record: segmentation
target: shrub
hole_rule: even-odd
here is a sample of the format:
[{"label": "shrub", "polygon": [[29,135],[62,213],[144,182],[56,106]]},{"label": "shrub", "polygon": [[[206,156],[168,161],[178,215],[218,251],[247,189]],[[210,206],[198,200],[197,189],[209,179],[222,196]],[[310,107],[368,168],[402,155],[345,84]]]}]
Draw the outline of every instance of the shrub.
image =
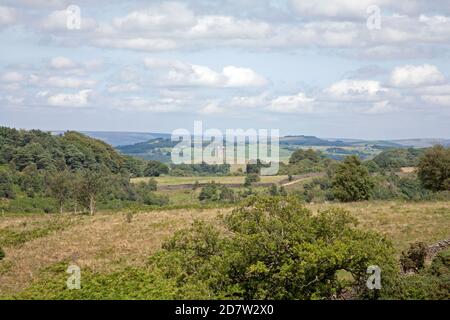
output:
[{"label": "shrub", "polygon": [[247,186],[251,186],[252,184],[260,181],[260,178],[258,174],[256,173],[250,173],[246,175],[244,186],[249,187]]},{"label": "shrub", "polygon": [[[252,197],[224,218],[226,236],[214,226],[203,222],[195,222],[190,229],[177,232],[150,261],[154,271],[176,285],[177,295],[185,298],[204,299],[318,299],[335,297],[345,289],[356,286],[358,297],[366,297],[370,296],[365,284],[367,277],[366,270],[369,265],[378,265],[383,270],[382,285],[388,288],[393,284],[392,279],[396,271],[392,245],[382,237],[372,232],[367,232],[354,228],[355,220],[341,209],[332,209],[314,215],[293,197]],[[340,279],[337,274],[342,270],[347,270],[352,276],[352,281]]]},{"label": "shrub", "polygon": [[156,194],[152,192],[149,192],[144,195],[142,199],[143,203],[147,205],[161,206],[168,205],[169,203],[169,199],[167,196],[159,195]]},{"label": "shrub", "polygon": [[418,176],[425,188],[434,191],[450,190],[450,148],[445,148],[441,145],[437,145],[426,151],[424,155],[420,159],[418,167]]},{"label": "shrub", "polygon": [[407,252],[402,252],[400,260],[404,273],[411,270],[418,271],[424,268],[426,256],[427,256],[427,245],[422,242],[411,243]]},{"label": "shrub", "polygon": [[362,164],[358,157],[354,156],[348,156],[343,162],[339,164],[332,179],[332,185],[334,197],[344,202],[366,200],[370,198],[374,185],[366,167],[362,165]]},{"label": "shrub", "polygon": [[149,160],[144,170],[144,176],[149,177],[157,177],[161,175],[161,174],[165,174],[169,173],[169,169],[167,165],[158,161],[153,160]]},{"label": "shrub", "polygon": [[5,254],[4,250],[0,247],[0,261],[4,259],[5,255]]}]

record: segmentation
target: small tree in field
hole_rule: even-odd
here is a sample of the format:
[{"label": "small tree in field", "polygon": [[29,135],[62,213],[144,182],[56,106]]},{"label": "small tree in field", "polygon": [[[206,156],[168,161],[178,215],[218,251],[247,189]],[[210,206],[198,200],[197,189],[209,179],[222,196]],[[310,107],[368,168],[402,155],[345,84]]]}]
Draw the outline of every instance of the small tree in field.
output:
[{"label": "small tree in field", "polygon": [[60,213],[63,213],[63,209],[64,205],[70,196],[71,194],[72,183],[71,182],[71,175],[68,171],[64,170],[65,171],[61,171],[50,173],[47,178],[47,183],[48,191],[51,196],[57,200],[60,211]]},{"label": "small tree in field", "polygon": [[332,179],[332,190],[334,197],[344,202],[366,200],[370,198],[374,185],[367,169],[356,156],[349,156],[343,162],[339,164]]},{"label": "small tree in field", "polygon": [[108,174],[100,170],[96,171],[86,170],[81,175],[78,186],[78,197],[80,201],[84,206],[89,208],[89,211],[92,216],[95,213],[97,200],[100,195],[105,192],[105,188],[107,187],[107,180]]},{"label": "small tree in field", "polygon": [[450,148],[445,148],[441,145],[437,145],[425,152],[425,154],[421,158],[418,167],[418,176],[423,186],[427,189],[434,191],[450,190]]}]

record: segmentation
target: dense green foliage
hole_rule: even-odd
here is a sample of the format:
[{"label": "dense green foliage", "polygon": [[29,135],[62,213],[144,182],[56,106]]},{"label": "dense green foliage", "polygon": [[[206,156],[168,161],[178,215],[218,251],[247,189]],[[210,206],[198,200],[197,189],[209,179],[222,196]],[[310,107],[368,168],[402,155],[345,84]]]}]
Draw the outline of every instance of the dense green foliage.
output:
[{"label": "dense green foliage", "polygon": [[0,127],[0,198],[9,200],[0,202],[0,209],[12,212],[62,212],[66,209],[76,212],[88,210],[92,215],[99,205],[109,207],[123,207],[120,203],[135,202],[151,205],[167,204],[168,200],[157,196],[147,189],[145,195],[142,188],[130,184],[130,177],[143,175],[144,171],[149,175],[155,175],[168,172],[167,166],[156,161],[148,162],[119,154],[110,146],[103,142],[88,137],[76,132],[67,132],[63,135],[56,135],[36,130],[26,131]]},{"label": "dense green foliage", "polygon": [[413,167],[418,166],[419,158],[423,152],[423,149],[407,148],[403,149],[399,148],[393,149],[388,149],[382,152],[376,156],[373,160],[380,168],[387,169],[398,169],[402,167]]},{"label": "dense green foliage", "polygon": [[450,148],[445,148],[442,146],[438,145],[427,150],[420,159],[418,166],[418,175],[424,187],[433,191],[437,191],[450,190]]},{"label": "dense green foliage", "polygon": [[[363,232],[352,227],[355,221],[345,212],[339,209],[331,210],[314,215],[295,199],[288,197],[270,197],[266,198],[252,198],[223,219],[229,235],[225,237],[214,226],[201,222],[196,222],[191,229],[177,232],[174,237],[163,246],[164,250],[152,257],[151,262],[158,274],[162,274],[170,283],[176,282],[178,296],[186,298],[289,299],[317,299],[334,297],[350,286],[358,288],[358,295],[362,297],[370,295],[365,286],[367,266],[374,264],[379,265],[384,270],[383,285],[390,286],[390,277],[396,269],[391,245],[380,236],[370,232]],[[349,282],[338,277],[340,270],[345,270],[351,274],[353,281]]]},{"label": "dense green foliage", "polygon": [[5,255],[4,251],[0,246],[0,262],[3,258],[4,260]]},{"label": "dense green foliage", "polygon": [[426,300],[450,300],[450,248],[439,253],[433,260],[430,266],[424,268],[419,272],[401,277],[397,283],[396,287],[393,287],[392,289],[386,297],[392,299],[403,299]]},{"label": "dense green foliage", "polygon": [[237,200],[237,196],[233,190],[223,185],[212,182],[203,187],[199,195],[199,201],[217,201],[232,202]]},{"label": "dense green foliage", "polygon": [[356,156],[348,156],[343,162],[338,165],[336,170],[332,179],[332,188],[334,197],[345,202],[352,201],[367,200],[370,198],[374,185],[371,177],[370,177],[367,169]]},{"label": "dense green foliage", "polygon": [[166,165],[158,161],[157,161],[152,160],[148,161],[144,170],[144,176],[149,177],[157,177],[163,174],[168,174],[169,172],[169,167]]},{"label": "dense green foliage", "polygon": [[333,166],[336,161],[325,157],[320,151],[315,151],[312,149],[302,150],[304,149],[296,149],[292,154],[289,160],[289,164],[281,163],[280,164],[279,174],[284,175],[296,175],[315,172],[322,172]]}]

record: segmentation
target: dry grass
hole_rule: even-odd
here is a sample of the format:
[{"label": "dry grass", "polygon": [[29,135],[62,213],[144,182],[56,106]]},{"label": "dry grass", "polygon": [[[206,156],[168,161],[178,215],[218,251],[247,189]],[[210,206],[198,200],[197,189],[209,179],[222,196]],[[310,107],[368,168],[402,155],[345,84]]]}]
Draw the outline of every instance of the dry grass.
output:
[{"label": "dry grass", "polygon": [[[217,217],[218,210],[173,210],[134,214],[131,224],[127,222],[124,214],[100,214],[92,217],[84,216],[83,222],[59,232],[27,242],[20,247],[5,247],[6,258],[0,262],[0,294],[18,292],[31,282],[40,269],[61,261],[73,261],[82,268],[87,266],[94,271],[112,271],[116,268],[122,268],[129,265],[142,265],[152,253],[161,246],[162,242],[173,234],[175,230],[188,226],[195,218],[212,221]],[[27,217],[31,219],[40,219],[40,217]]]},{"label": "dry grass", "polygon": [[[125,214],[105,213],[92,216],[76,216],[64,215],[58,219],[78,219],[76,224],[70,224],[64,228],[26,242],[19,246],[5,247],[6,257],[0,264],[0,296],[18,292],[25,288],[38,275],[40,270],[62,261],[75,261],[81,268],[86,267],[98,272],[110,272],[127,266],[144,264],[149,256],[161,247],[162,242],[172,235],[174,231],[187,226],[196,218],[219,224],[217,213],[227,213],[231,209],[207,209],[203,210],[181,209],[134,214],[131,224],[127,222]],[[315,211],[337,206],[349,210],[360,222],[359,228],[376,230],[391,238],[398,253],[405,249],[410,242],[421,241],[430,243],[450,237],[450,202],[430,202],[406,203],[393,201],[391,202],[367,202],[344,204],[309,204],[309,208]],[[6,228],[31,228],[35,225],[45,225],[53,217],[46,215],[29,215],[25,216],[6,216],[0,219],[0,230]]]},{"label": "dry grass", "polygon": [[336,206],[341,207],[347,210],[358,219],[360,228],[374,230],[379,232],[385,235],[392,240],[397,252],[407,249],[410,242],[420,241],[431,243],[444,239],[450,238],[450,201],[434,202],[412,202],[390,201],[370,201],[366,202],[343,204],[320,204],[310,205],[311,209],[316,210],[323,210],[327,208]]}]

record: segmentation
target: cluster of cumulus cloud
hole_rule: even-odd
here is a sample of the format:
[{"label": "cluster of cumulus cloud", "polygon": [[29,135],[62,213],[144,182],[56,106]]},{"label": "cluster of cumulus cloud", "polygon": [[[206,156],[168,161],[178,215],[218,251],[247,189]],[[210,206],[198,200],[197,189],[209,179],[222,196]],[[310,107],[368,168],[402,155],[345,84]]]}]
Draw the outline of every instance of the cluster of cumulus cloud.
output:
[{"label": "cluster of cumulus cloud", "polygon": [[[223,68],[215,68],[186,61],[153,58],[152,53],[179,50],[203,50],[223,48],[254,51],[311,49],[316,50],[330,50],[331,54],[373,62],[385,59],[426,59],[444,54],[450,45],[450,7],[446,2],[377,0],[346,0],[324,1],[286,0],[277,5],[272,1],[216,1],[210,0],[175,2],[170,1],[152,2],[137,1],[129,10],[123,9],[118,1],[76,1],[82,10],[81,29],[68,31],[66,6],[71,3],[64,0],[43,1],[39,0],[6,0],[0,7],[0,30],[17,27],[44,38],[50,44],[69,48],[78,46],[143,52],[146,56],[134,70],[126,70],[113,81],[105,76],[105,63],[100,59],[78,61],[62,56],[50,58],[45,66],[1,71],[0,78],[1,101],[11,105],[35,104],[43,106],[85,108],[101,103],[115,108],[154,112],[179,112],[185,110],[208,114],[222,114],[244,109],[251,110],[259,109],[279,113],[315,113],[345,110],[369,114],[395,112],[407,105],[428,105],[439,108],[450,107],[450,84],[444,73],[431,63],[405,63],[401,60],[397,66],[381,72],[381,77],[375,78],[356,76],[346,78],[311,92],[300,91],[289,94],[278,94],[272,90],[270,78],[244,65],[230,65],[225,62]],[[366,27],[367,7],[377,4],[382,11],[381,32]],[[197,93],[203,88],[230,92],[217,98],[212,94],[205,98]],[[113,6],[107,15],[95,14],[107,5]],[[157,95],[153,97],[143,94],[150,87],[156,89]],[[243,89],[244,94],[236,94],[237,89]],[[32,88],[26,92],[21,88]]]}]

